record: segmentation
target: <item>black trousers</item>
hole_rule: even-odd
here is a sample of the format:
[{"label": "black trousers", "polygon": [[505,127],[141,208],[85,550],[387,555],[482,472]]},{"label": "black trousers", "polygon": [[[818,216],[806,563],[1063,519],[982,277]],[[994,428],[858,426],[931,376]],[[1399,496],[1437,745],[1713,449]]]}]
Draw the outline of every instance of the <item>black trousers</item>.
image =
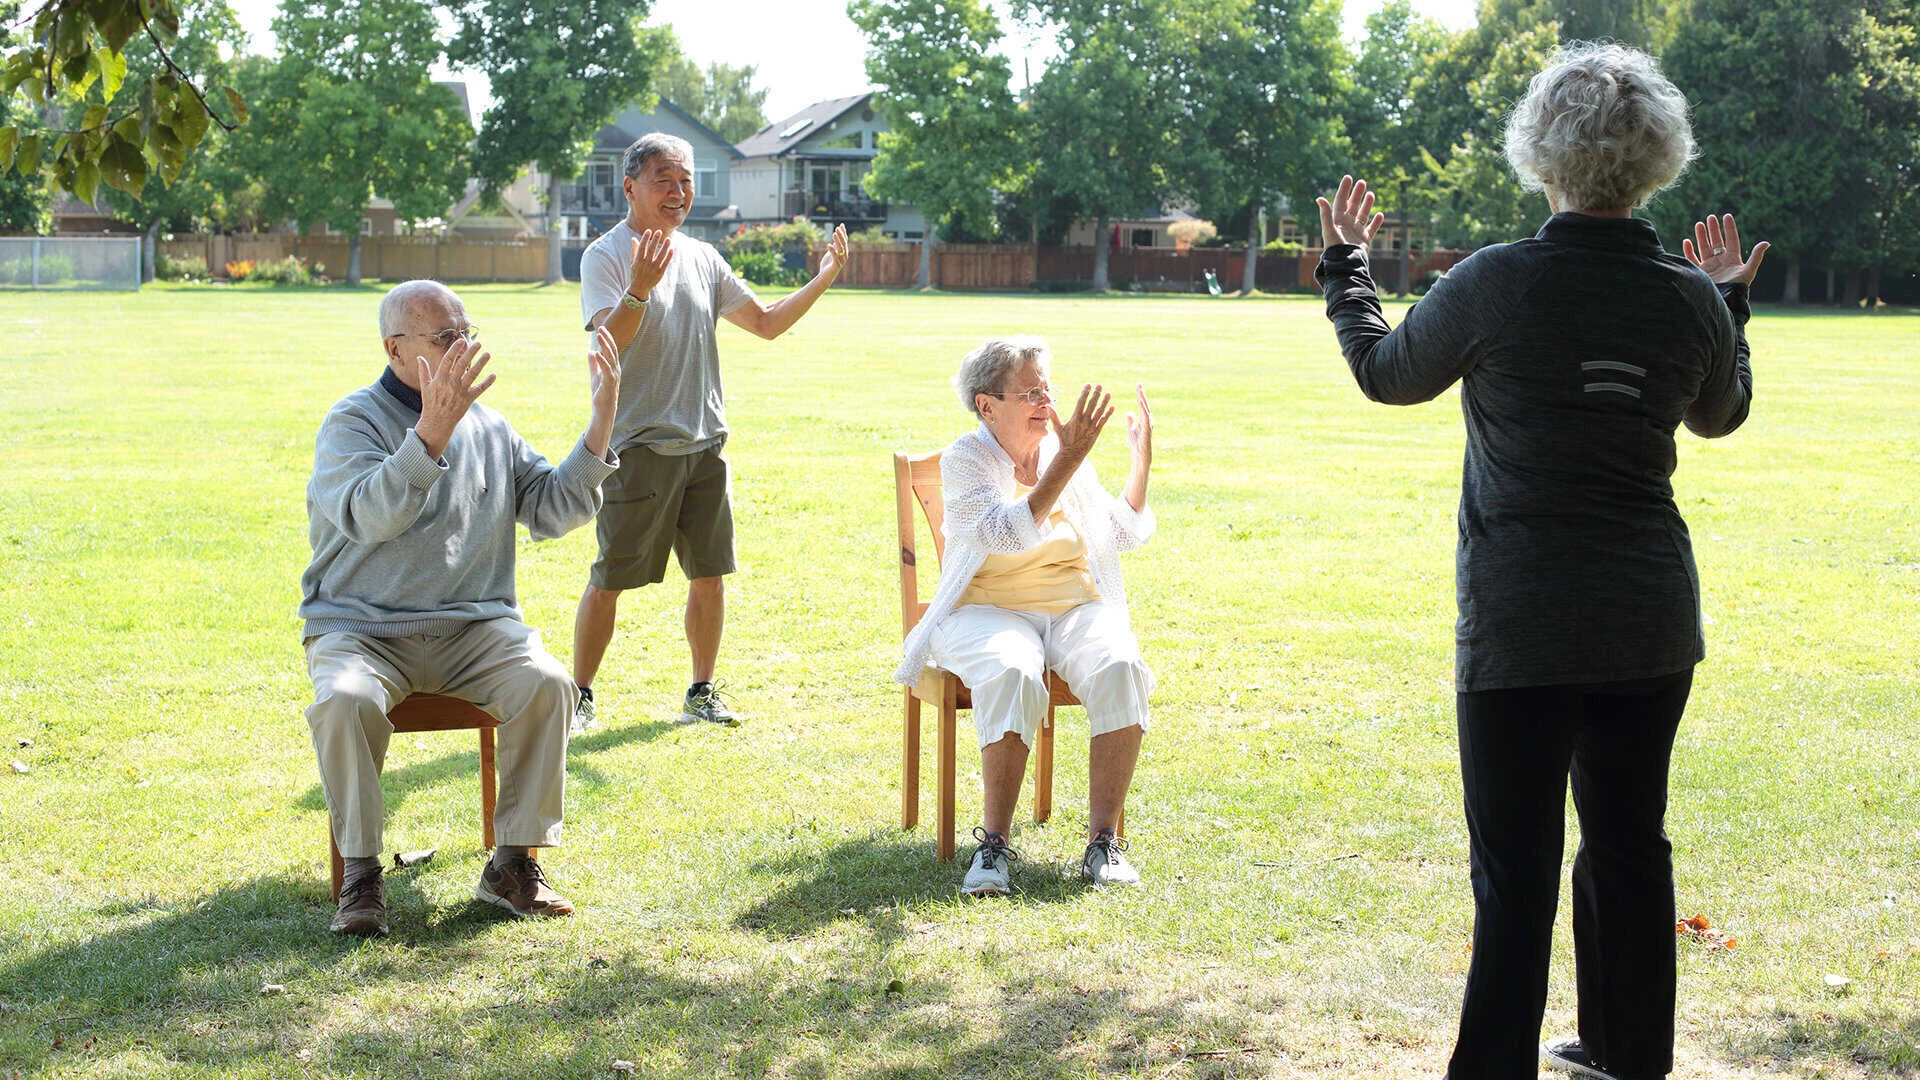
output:
[{"label": "black trousers", "polygon": [[1672,1069],[1676,973],[1672,857],[1663,825],[1672,745],[1691,687],[1692,669],[1659,678],[1596,685],[1535,687],[1457,694],[1457,717],[1475,904],[1473,952],[1448,1080],[1533,1080],[1536,1076],[1563,849],[1565,797],[1569,776],[1582,836],[1572,871],[1579,1038],[1596,1063],[1626,1080],[1663,1077]]}]

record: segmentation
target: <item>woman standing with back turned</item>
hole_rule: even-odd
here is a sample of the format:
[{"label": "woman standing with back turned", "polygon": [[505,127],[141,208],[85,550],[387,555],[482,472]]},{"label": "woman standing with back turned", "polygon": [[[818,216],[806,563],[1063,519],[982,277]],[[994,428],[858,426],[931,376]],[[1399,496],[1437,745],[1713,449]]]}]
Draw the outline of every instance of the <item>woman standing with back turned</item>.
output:
[{"label": "woman standing with back turned", "polygon": [[1380,221],[1365,183],[1347,178],[1319,207],[1327,247],[1317,273],[1350,370],[1369,399],[1398,405],[1428,401],[1459,381],[1467,434],[1457,548],[1457,720],[1476,912],[1473,950],[1450,1080],[1534,1078],[1563,846],[1563,808],[1569,776],[1582,833],[1572,873],[1579,1035],[1542,1046],[1549,1066],[1590,1077],[1641,1080],[1671,1071],[1676,978],[1672,857],[1663,826],[1671,748],[1704,647],[1695,561],[1671,488],[1677,425],[1709,439],[1733,432],[1747,416],[1752,388],[1747,349],[1748,289],[1767,244],[1743,260],[1732,216],[1697,224],[1680,257],[1664,252],[1652,227],[1629,213],[1675,179],[1694,152],[1685,99],[1646,54],[1619,45],[1566,48],[1535,79],[1507,125],[1507,155],[1525,188],[1544,191],[1554,214],[1533,239],[1482,249],[1457,266],[1390,332],[1377,300],[1364,251]]}]

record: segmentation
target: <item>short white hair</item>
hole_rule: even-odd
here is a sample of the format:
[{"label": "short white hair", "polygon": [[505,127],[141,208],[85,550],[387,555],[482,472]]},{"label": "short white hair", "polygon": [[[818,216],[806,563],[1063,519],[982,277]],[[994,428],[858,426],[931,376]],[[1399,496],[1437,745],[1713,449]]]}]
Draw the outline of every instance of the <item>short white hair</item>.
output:
[{"label": "short white hair", "polygon": [[417,301],[428,295],[444,296],[459,307],[463,307],[456,294],[443,283],[429,279],[414,279],[396,285],[385,294],[378,309],[378,318],[382,340],[403,333]]},{"label": "short white hair", "polygon": [[625,177],[638,180],[642,177],[648,165],[657,158],[665,158],[685,163],[691,169],[694,162],[693,148],[687,140],[662,132],[651,132],[640,137],[628,147],[623,156],[623,173]]},{"label": "short white hair", "polygon": [[1532,78],[1526,95],[1509,116],[1505,137],[1507,157],[1525,190],[1538,192],[1547,187],[1560,194],[1565,207],[1576,210],[1629,209],[1640,206],[1674,181],[1696,154],[1685,95],[1661,73],[1654,58],[1640,50],[1617,44],[1572,43],[1558,51],[1548,66]]},{"label": "short white hair", "polygon": [[951,382],[967,410],[979,415],[976,394],[997,394],[1013,372],[1030,360],[1039,359],[1044,365],[1049,355],[1048,346],[1042,338],[1030,334],[988,340],[965,356]]}]

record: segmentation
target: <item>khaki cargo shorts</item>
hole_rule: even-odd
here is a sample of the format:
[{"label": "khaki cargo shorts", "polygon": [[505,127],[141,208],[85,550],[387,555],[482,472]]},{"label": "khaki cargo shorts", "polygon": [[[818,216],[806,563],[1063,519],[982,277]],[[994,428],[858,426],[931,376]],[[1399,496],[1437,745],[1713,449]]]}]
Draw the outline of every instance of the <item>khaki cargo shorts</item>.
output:
[{"label": "khaki cargo shorts", "polygon": [[619,469],[603,484],[603,505],[596,519],[599,554],[590,571],[590,585],[613,592],[662,582],[670,550],[688,579],[716,577],[735,572],[735,564],[728,466],[721,446],[687,455],[663,455],[641,445],[621,449]]}]

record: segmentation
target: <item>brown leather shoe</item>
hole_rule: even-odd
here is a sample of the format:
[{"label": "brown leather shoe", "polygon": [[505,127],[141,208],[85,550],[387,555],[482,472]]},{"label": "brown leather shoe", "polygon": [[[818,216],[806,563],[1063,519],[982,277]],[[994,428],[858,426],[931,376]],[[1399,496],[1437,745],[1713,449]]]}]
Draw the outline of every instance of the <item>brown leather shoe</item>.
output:
[{"label": "brown leather shoe", "polygon": [[476,890],[476,899],[503,907],[519,917],[559,917],[574,914],[574,904],[550,888],[538,862],[529,855],[508,858],[503,868],[490,859],[484,869]]},{"label": "brown leather shoe", "polygon": [[331,932],[369,937],[388,935],[389,927],[386,912],[386,891],[382,873],[377,869],[343,885],[337,909],[330,926]]}]

